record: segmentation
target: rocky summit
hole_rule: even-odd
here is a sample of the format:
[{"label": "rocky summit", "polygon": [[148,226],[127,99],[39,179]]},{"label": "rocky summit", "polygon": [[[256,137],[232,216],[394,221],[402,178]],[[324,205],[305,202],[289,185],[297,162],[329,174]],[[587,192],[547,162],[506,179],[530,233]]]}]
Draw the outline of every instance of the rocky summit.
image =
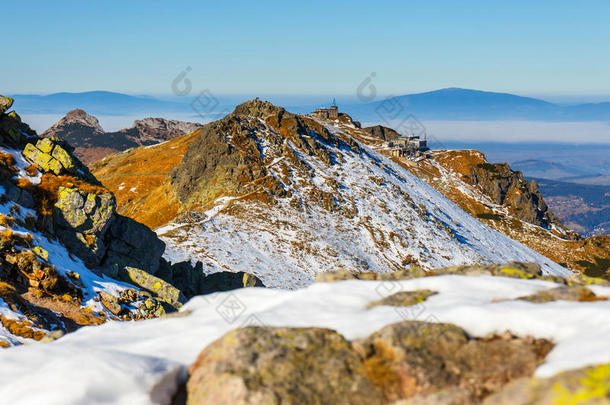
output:
[{"label": "rocky summit", "polygon": [[156,118],[148,118],[134,121],[132,127],[113,132],[106,132],[99,123],[98,119],[81,109],[76,109],[69,112],[55,124],[42,133],[42,137],[61,139],[67,142],[74,147],[74,153],[79,159],[88,164],[100,159],[109,154],[135,147],[156,144],[194,131],[201,127],[201,124]]}]

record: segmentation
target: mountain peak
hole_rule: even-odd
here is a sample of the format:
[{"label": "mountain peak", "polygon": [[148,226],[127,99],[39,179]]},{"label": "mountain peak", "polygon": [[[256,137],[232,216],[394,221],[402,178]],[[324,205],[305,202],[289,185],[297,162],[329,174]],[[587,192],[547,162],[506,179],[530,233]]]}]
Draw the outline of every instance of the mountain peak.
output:
[{"label": "mountain peak", "polygon": [[42,134],[46,137],[54,135],[58,132],[63,128],[67,126],[75,125],[79,125],[93,129],[95,133],[96,132],[103,133],[104,131],[99,122],[97,118],[87,113],[83,110],[78,108],[68,112],[63,118],[50,128]]}]

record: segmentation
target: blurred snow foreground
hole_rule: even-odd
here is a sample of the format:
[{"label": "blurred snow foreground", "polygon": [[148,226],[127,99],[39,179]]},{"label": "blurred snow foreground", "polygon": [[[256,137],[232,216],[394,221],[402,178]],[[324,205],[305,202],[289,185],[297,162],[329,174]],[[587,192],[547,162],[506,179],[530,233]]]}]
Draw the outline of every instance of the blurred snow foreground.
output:
[{"label": "blurred snow foreground", "polygon": [[[610,302],[602,299],[610,295],[610,286],[588,286],[601,300],[586,302],[555,301],[547,302],[528,302],[517,298],[556,288],[558,284],[549,281],[531,280],[491,276],[440,275],[398,281],[352,280],[329,283],[317,283],[303,289],[293,291],[261,288],[248,288],[193,298],[174,316],[135,322],[111,322],[95,327],[86,327],[53,342],[29,344],[0,351],[0,402],[10,404],[44,403],[49,404],[106,403],[129,404],[170,403],[179,386],[187,377],[187,368],[205,347],[232,329],[249,326],[316,327],[333,329],[349,340],[365,338],[387,325],[411,319],[437,323],[451,323],[464,329],[469,336],[480,337],[503,333],[508,330],[514,335],[548,339],[556,345],[535,372],[536,377],[549,377],[566,370],[610,362]],[[437,292],[420,303],[412,307],[369,306],[374,302],[400,291],[414,291],[423,289]]]}]

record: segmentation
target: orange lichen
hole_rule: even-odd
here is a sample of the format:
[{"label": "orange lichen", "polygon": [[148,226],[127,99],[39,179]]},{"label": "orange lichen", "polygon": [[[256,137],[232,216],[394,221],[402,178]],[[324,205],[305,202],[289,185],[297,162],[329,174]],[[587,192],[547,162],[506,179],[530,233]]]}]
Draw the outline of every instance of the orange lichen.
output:
[{"label": "orange lichen", "polygon": [[37,175],[38,171],[36,165],[32,164],[25,168],[26,175],[33,177]]}]

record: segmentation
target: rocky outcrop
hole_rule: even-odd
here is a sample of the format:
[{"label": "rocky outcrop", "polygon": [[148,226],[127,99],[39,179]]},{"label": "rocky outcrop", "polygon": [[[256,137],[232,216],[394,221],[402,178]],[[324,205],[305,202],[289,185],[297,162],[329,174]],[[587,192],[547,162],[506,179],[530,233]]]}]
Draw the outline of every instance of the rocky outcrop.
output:
[{"label": "rocky outcrop", "polygon": [[147,273],[155,274],[161,264],[161,257],[165,249],[165,245],[150,228],[130,218],[119,215],[115,215],[112,225],[107,233],[105,237],[107,247],[107,251],[103,260],[102,265],[106,271],[110,271],[110,274],[116,275],[122,269],[129,267],[133,267],[145,270]]},{"label": "rocky outcrop", "polygon": [[382,140],[387,141],[398,138],[401,136],[400,134],[391,128],[386,127],[379,125],[375,125],[377,126],[372,126],[363,128],[361,129],[374,137]]},{"label": "rocky outcrop", "polygon": [[549,378],[525,378],[517,380],[509,384],[499,392],[486,398],[483,405],[535,405],[558,404],[599,405],[608,404],[610,397],[610,364],[603,364],[565,372]]},{"label": "rocky outcrop", "polygon": [[[323,145],[332,145],[337,147],[359,151],[357,143],[351,138],[343,139],[332,134],[322,125],[310,118],[293,114],[266,101],[251,100],[236,107],[233,113],[220,120],[211,123],[203,127],[200,134],[189,146],[181,163],[171,171],[170,180],[174,190],[183,204],[206,204],[220,195],[241,195],[265,189],[260,198],[267,202],[272,202],[275,197],[285,197],[289,194],[281,182],[269,174],[262,145],[267,141],[278,147],[287,142],[293,143],[299,153],[317,157],[326,165],[336,164],[336,156]],[[292,148],[284,147],[285,157],[297,165],[302,165]],[[327,196],[328,205],[334,204],[334,198]]]},{"label": "rocky outcrop", "polygon": [[74,146],[75,155],[85,163],[89,163],[100,159],[109,154],[135,147],[156,144],[196,130],[202,126],[200,124],[170,120],[166,120],[162,118],[147,118],[135,121],[132,127],[113,132],[105,132],[96,118],[78,108],[69,112],[59,121],[43,133],[42,137],[57,138],[62,139]]},{"label": "rocky outcrop", "polygon": [[7,97],[1,96],[0,94],[0,114],[3,114],[10,109],[14,102],[14,99]]},{"label": "rocky outcrop", "polygon": [[437,294],[437,292],[429,290],[423,289],[424,290],[406,291],[401,291],[397,293],[391,295],[380,300],[373,302],[369,304],[369,308],[371,307],[384,305],[385,306],[411,306],[416,305],[425,301],[429,297],[433,295]]},{"label": "rocky outcrop", "polygon": [[13,147],[22,148],[27,141],[37,134],[26,124],[22,122],[18,114],[14,111],[7,112],[11,107],[13,103],[13,99],[5,97],[0,95],[0,140]]},{"label": "rocky outcrop", "polygon": [[[529,263],[511,262],[506,264],[474,265],[458,266],[436,269],[428,271],[417,267],[386,273],[362,272],[354,272],[346,270],[318,273],[316,277],[316,282],[336,282],[348,280],[407,280],[415,278],[449,274],[469,276],[494,276],[525,279],[535,279],[554,282],[568,286],[610,285],[609,281],[603,279],[574,274],[564,277],[544,274],[537,263]],[[563,295],[566,291],[559,290],[555,293]]]},{"label": "rocky outcrop", "polygon": [[[470,182],[481,189],[496,204],[510,207],[511,211],[515,217],[527,222],[550,229],[555,224],[563,228],[559,219],[550,211],[541,194],[535,181],[529,182],[523,178],[522,172],[513,171],[507,163],[499,164],[482,163],[471,167]],[[574,232],[573,237],[577,237]]]},{"label": "rocky outcrop", "polygon": [[416,321],[406,321],[387,326],[365,339],[349,342],[336,332],[327,329],[305,328],[248,327],[231,331],[204,349],[190,368],[190,377],[187,384],[187,404],[208,404],[223,403],[246,404],[312,403],[317,404],[386,404],[393,403],[432,404],[445,403],[450,404],[477,403],[487,396],[502,389],[509,381],[531,376],[553,345],[544,339],[520,338],[508,333],[483,339],[472,339],[458,326]]},{"label": "rocky outcrop", "polygon": [[383,398],[381,392],[368,377],[362,361],[343,336],[331,330],[314,328],[264,328],[250,327],[230,332],[204,349],[190,369],[190,377],[187,385],[188,393],[188,404],[292,404],[380,404]]},{"label": "rocky outcrop", "polygon": [[175,307],[179,307],[187,301],[181,291],[165,281],[159,278],[154,276],[147,272],[133,267],[126,267],[121,271],[120,276],[122,279],[150,292],[160,299]]},{"label": "rocky outcrop", "polygon": [[135,120],[131,128],[121,130],[120,132],[125,134],[141,145],[150,145],[166,141],[182,135],[196,131],[203,126],[202,124],[173,120],[169,120],[161,118],[147,118],[140,120]]},{"label": "rocky outcrop", "polygon": [[55,233],[69,250],[90,266],[96,266],[100,264],[107,248],[104,239],[105,234],[114,219],[116,204],[114,197],[111,193],[97,194],[84,191],[74,188],[59,186],[58,197],[53,214]]}]

